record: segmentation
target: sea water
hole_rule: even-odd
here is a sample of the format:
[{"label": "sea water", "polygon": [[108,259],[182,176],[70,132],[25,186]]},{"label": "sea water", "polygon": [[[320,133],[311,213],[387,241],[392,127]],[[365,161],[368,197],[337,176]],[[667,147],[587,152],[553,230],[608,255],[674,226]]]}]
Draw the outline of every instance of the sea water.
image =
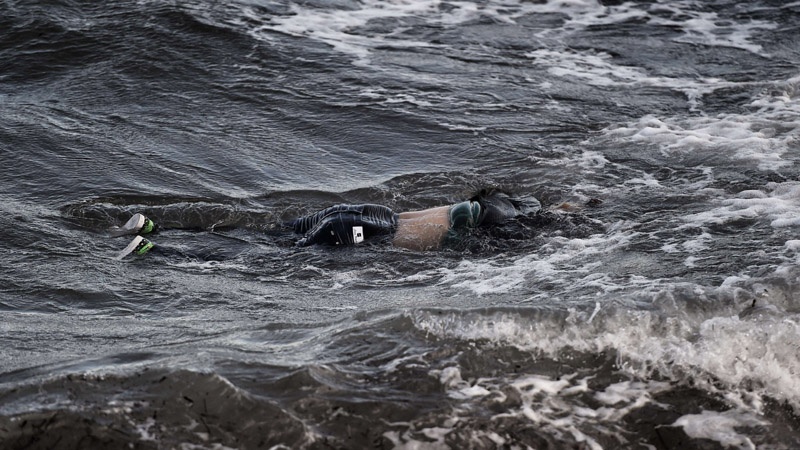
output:
[{"label": "sea water", "polygon": [[[8,0],[0,13],[0,218],[3,230],[0,286],[0,448],[27,448],[423,448],[798,448],[800,402],[800,2],[517,0],[460,1],[396,0],[51,2]],[[379,203],[401,212],[459,202],[488,186],[540,199],[548,216],[521,236],[479,237],[458,248],[422,253],[373,244],[341,249],[294,247],[297,236],[277,230],[282,221],[337,203]],[[112,238],[107,229],[142,211],[162,227],[150,240],[171,254],[113,260],[131,238]]]}]

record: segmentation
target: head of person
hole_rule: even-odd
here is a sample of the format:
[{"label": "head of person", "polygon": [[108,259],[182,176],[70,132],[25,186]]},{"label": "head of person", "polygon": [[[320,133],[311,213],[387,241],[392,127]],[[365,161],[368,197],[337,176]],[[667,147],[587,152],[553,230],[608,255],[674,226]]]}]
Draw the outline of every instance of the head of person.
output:
[{"label": "head of person", "polygon": [[[604,224],[579,212],[557,211],[542,207],[540,201],[531,195],[517,195],[496,189],[482,189],[469,200],[481,204],[481,214],[478,225],[453,246],[457,250],[468,250],[473,253],[519,252],[535,251],[550,235],[572,238],[582,238],[605,231]],[[600,200],[593,200],[588,204],[595,207]]]},{"label": "head of person", "polygon": [[522,216],[528,217],[541,211],[542,207],[540,202],[534,196],[513,196],[503,191],[495,189],[482,189],[469,200],[480,204],[481,209],[479,221],[479,225],[501,225],[515,218]]}]

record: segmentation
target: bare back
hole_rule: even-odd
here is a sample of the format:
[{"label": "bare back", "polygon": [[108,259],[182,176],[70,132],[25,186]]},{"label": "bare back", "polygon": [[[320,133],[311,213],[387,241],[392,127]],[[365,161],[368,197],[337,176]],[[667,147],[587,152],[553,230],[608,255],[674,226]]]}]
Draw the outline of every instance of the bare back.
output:
[{"label": "bare back", "polygon": [[398,218],[397,229],[393,241],[393,245],[419,251],[439,249],[450,227],[450,206],[444,206],[424,210],[400,213]]}]

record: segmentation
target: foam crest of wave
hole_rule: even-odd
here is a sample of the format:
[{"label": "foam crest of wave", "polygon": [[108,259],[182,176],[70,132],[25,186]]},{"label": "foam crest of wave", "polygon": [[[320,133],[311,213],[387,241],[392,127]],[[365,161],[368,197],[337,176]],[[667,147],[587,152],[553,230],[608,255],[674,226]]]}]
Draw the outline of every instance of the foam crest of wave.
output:
[{"label": "foam crest of wave", "polygon": [[764,396],[787,401],[796,408],[800,407],[800,383],[794,375],[800,368],[800,358],[796,342],[800,341],[800,321],[796,315],[775,316],[723,316],[710,318],[697,325],[690,318],[662,317],[652,312],[626,312],[610,317],[587,319],[587,314],[573,311],[563,320],[528,320],[521,315],[498,313],[486,315],[475,313],[447,315],[418,314],[414,319],[417,327],[436,336],[470,341],[487,340],[498,345],[511,345],[539,356],[558,359],[571,352],[594,354],[609,352],[617,354],[617,367],[639,379],[649,379],[655,374],[676,380],[693,379],[697,385],[710,392],[727,392],[727,400],[739,407],[760,413]]},{"label": "foam crest of wave", "polygon": [[720,200],[721,205],[701,213],[689,215],[683,218],[692,226],[699,226],[716,223],[717,224],[744,219],[767,221],[774,228],[785,228],[800,225],[800,183],[794,182],[786,182],[782,183],[769,183],[764,190],[748,190],[740,192],[733,197]]},{"label": "foam crest of wave", "polygon": [[785,158],[800,136],[800,102],[796,95],[797,77],[783,82],[765,83],[770,89],[753,99],[749,106],[755,111],[747,114],[729,113],[711,116],[672,118],[649,115],[643,117],[634,123],[606,129],[605,134],[613,139],[656,145],[665,156],[679,157],[692,152],[702,151],[716,158],[728,158],[734,161],[752,161],[762,170],[774,170],[792,164],[791,160]]},{"label": "foam crest of wave", "polygon": [[602,288],[608,290],[614,290],[613,282],[598,274],[597,270],[602,263],[596,256],[626,245],[633,236],[625,231],[606,235],[598,234],[583,238],[570,239],[561,237],[555,237],[541,247],[539,252],[523,256],[510,261],[502,257],[485,260],[463,260],[456,267],[439,269],[441,276],[440,284],[447,285],[457,289],[466,289],[478,295],[507,293],[529,284],[534,286],[545,284],[568,286],[575,288],[577,284]]},{"label": "foam crest of wave", "polygon": [[[357,3],[345,3],[326,8],[311,4],[290,4],[289,9],[290,14],[274,17],[268,22],[248,3],[241,5],[244,15],[241,25],[260,23],[251,30],[257,37],[270,39],[266,32],[274,31],[324,42],[340,52],[352,55],[362,62],[369,58],[371,51],[382,44],[403,47],[428,47],[432,44],[403,36],[403,32],[418,25],[448,27],[470,23],[487,17],[496,23],[517,26],[520,18],[528,16],[557,15],[565,18],[560,27],[536,31],[532,34],[552,37],[558,37],[594,26],[603,26],[635,20],[670,29],[681,29],[681,34],[673,39],[677,42],[736,48],[764,56],[762,46],[752,41],[758,31],[775,29],[777,25],[766,20],[751,19],[741,20],[735,15],[730,17],[720,12],[700,9],[694,2],[687,1],[638,4],[629,1],[619,5],[604,5],[595,0],[553,0],[543,3],[531,3],[515,1],[492,1],[480,4],[469,2],[442,2],[438,0],[406,0],[382,1],[369,0]],[[362,33],[357,30],[372,23],[388,20],[397,22],[388,28]]]}]

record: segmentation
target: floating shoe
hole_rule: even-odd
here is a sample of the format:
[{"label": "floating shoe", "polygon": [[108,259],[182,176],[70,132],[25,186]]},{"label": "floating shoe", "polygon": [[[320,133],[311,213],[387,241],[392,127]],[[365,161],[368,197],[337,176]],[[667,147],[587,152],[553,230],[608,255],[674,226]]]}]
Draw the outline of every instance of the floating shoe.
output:
[{"label": "floating shoe", "polygon": [[119,253],[116,257],[117,260],[120,260],[131,254],[139,255],[143,255],[153,248],[154,244],[148,240],[140,236],[136,236],[129,244],[126,248]]},{"label": "floating shoe", "polygon": [[111,233],[114,237],[132,234],[145,234],[153,232],[156,228],[155,222],[140,213],[136,213],[121,227],[114,227],[111,229]]}]

